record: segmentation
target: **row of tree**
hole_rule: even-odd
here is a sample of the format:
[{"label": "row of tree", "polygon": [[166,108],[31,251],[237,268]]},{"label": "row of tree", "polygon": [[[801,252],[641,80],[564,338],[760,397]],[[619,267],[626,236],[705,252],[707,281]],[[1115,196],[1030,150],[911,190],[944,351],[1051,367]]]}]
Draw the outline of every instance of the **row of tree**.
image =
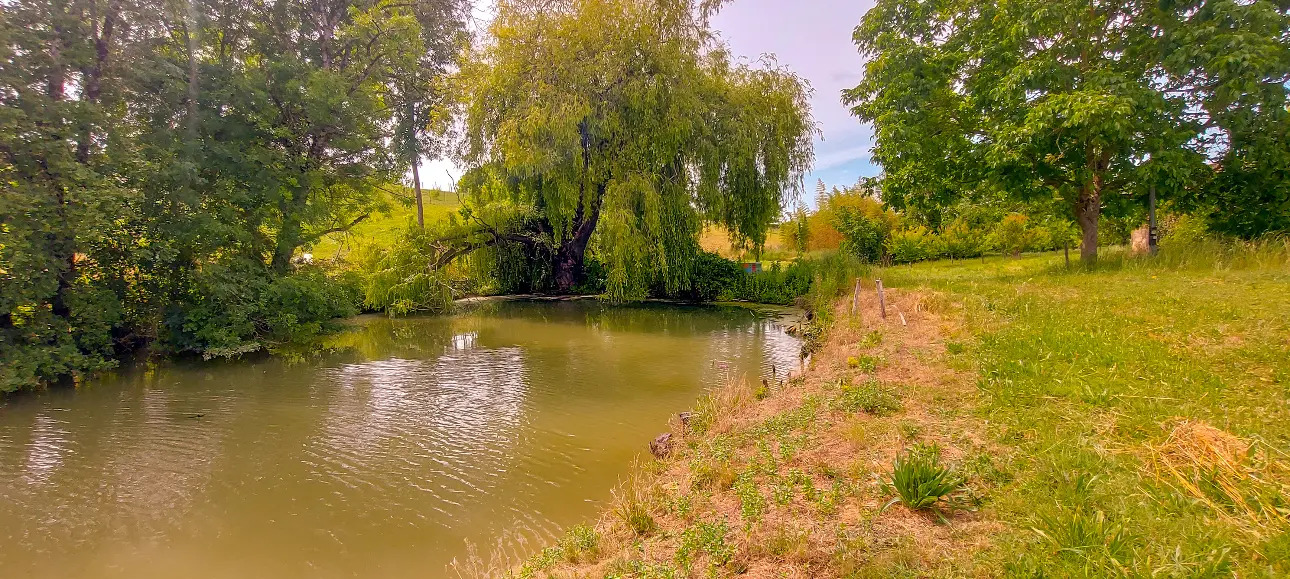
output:
[{"label": "row of tree", "polygon": [[293,257],[326,234],[354,226],[386,202],[382,191],[436,144],[436,112],[444,95],[442,79],[453,69],[465,36],[468,6],[459,0],[177,0],[17,0],[0,5],[0,348],[0,392],[105,367],[123,353],[149,343],[164,351],[223,355],[259,349],[269,341],[316,329],[331,317],[353,311],[353,292],[315,272],[291,275]]},{"label": "row of tree", "polygon": [[[748,243],[761,243],[813,159],[807,83],[770,61],[745,63],[732,57],[708,25],[721,0],[500,0],[485,37],[473,39],[467,0],[16,0],[0,4],[0,352],[0,392],[102,369],[132,350],[230,357],[318,333],[333,319],[364,307],[398,312],[440,308],[469,288],[566,292],[585,289],[590,266],[596,290],[618,299],[691,291],[700,268],[697,235],[703,222],[719,223]],[[449,147],[470,169],[457,186],[464,206],[449,222],[414,227],[393,249],[364,252],[358,270],[323,270],[297,262],[321,238],[351,229],[403,193],[395,184],[410,170],[420,210],[418,161]]]},{"label": "row of tree", "polygon": [[965,199],[1003,196],[1076,221],[1082,232],[1082,258],[1096,260],[1099,225],[1104,212],[1116,217],[1138,210],[1153,191],[1179,207],[1204,214],[1217,231],[1248,237],[1290,229],[1290,109],[1286,108],[1290,78],[1290,3],[1285,0],[1207,0],[1155,1],[1023,0],[1000,3],[984,0],[879,0],[855,31],[854,40],[867,61],[863,81],[844,95],[856,114],[875,128],[874,160],[883,167],[883,201],[928,223],[939,222],[939,213]]}]

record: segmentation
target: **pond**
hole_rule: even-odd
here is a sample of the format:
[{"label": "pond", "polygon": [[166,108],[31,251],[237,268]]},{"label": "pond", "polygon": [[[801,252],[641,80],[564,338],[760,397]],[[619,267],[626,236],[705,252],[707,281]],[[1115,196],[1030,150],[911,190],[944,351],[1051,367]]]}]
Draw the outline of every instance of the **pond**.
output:
[{"label": "pond", "polygon": [[0,404],[0,567],[5,577],[456,577],[452,562],[530,554],[569,526],[596,517],[631,464],[674,413],[692,408],[704,390],[735,376],[796,367],[798,344],[765,314],[738,307],[686,307],[657,304],[611,307],[589,301],[494,302],[450,316],[397,319],[363,317],[353,330],[332,338],[328,354],[292,361],[271,357],[242,362],[141,365],[71,388],[18,397]]}]

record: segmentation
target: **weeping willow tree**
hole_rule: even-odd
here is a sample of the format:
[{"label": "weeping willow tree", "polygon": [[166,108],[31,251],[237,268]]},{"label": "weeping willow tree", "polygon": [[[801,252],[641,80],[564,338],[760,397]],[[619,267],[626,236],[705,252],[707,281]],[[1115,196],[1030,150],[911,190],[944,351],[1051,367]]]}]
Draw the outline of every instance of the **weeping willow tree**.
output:
[{"label": "weeping willow tree", "polygon": [[698,251],[697,237],[704,223],[720,224],[746,245],[759,245],[801,185],[801,175],[811,165],[814,128],[809,112],[809,87],[800,77],[766,59],[754,66],[736,62],[710,32],[708,19],[720,2],[687,0],[564,0],[540,4],[500,1],[489,35],[462,70],[466,117],[466,160],[473,168],[458,184],[465,203],[457,219],[430,232],[423,246],[429,266],[402,274],[385,267],[383,291],[403,283],[406,290],[443,285],[435,273],[465,264],[491,270],[494,277],[524,277],[531,288],[566,293],[579,288],[591,250],[604,270],[607,296],[618,301],[643,297],[652,286],[672,292],[688,289]]}]

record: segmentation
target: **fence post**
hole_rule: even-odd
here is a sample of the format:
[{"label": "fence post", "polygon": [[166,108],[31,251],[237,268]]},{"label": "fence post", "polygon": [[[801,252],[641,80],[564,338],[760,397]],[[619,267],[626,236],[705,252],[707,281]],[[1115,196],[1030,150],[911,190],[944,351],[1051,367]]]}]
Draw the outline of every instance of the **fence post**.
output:
[{"label": "fence post", "polygon": [[861,289],[861,280],[857,277],[855,284],[853,292],[853,298],[851,306],[851,314],[853,317],[856,313],[858,305],[858,296]]},{"label": "fence post", "polygon": [[883,284],[881,279],[876,279],[875,281],[879,302],[881,319],[886,319],[885,304],[885,297]]}]

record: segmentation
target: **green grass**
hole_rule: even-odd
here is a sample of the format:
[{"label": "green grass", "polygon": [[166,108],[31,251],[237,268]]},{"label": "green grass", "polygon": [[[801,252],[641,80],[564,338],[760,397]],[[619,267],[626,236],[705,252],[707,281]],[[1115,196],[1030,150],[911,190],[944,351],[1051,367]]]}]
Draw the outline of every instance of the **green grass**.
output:
[{"label": "green grass", "polygon": [[[1014,576],[1212,576],[1271,577],[1290,575],[1290,482],[1285,465],[1290,457],[1290,246],[1282,240],[1243,247],[1211,244],[1149,258],[1132,258],[1111,251],[1096,268],[1065,267],[1059,254],[929,263],[887,269],[880,274],[888,286],[937,291],[962,304],[971,336],[953,348],[973,361],[979,374],[980,410],[996,440],[1012,449],[1004,484],[987,497],[988,508],[1013,530],[999,536],[986,556]],[[1213,482],[1218,465],[1198,464],[1179,473],[1160,468],[1156,458],[1181,419],[1205,422],[1252,445],[1240,468],[1246,477],[1222,488]]]},{"label": "green grass", "polygon": [[[416,208],[413,202],[391,198],[388,205],[389,209],[388,213],[376,213],[347,232],[330,234],[315,244],[311,251],[315,260],[326,260],[349,254],[362,245],[369,244],[381,247],[388,247],[396,241],[403,230],[415,223],[416,217]],[[424,220],[428,224],[447,217],[447,215],[457,210],[459,206],[456,196],[452,193],[427,190],[424,193]]]}]

